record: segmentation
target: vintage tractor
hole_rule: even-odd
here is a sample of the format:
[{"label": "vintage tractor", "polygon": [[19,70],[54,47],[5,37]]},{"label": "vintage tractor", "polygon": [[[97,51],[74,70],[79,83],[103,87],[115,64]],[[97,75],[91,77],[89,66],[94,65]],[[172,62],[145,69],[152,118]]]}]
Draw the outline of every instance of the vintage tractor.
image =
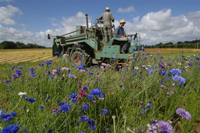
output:
[{"label": "vintage tractor", "polygon": [[[61,55],[62,56],[66,53],[67,53],[71,56],[68,60],[76,62],[76,63],[82,61],[86,64],[96,64],[104,62],[111,60],[111,59],[115,61],[116,64],[120,64],[124,62],[124,60],[129,59],[134,56],[134,55],[137,51],[138,47],[137,46],[137,41],[135,40],[137,37],[137,32],[136,34],[132,34],[129,38],[118,38],[114,37],[114,30],[113,32],[113,36],[111,40],[106,44],[104,40],[104,35],[101,21],[97,19],[94,21],[96,21],[94,25],[92,25],[89,29],[88,24],[88,16],[89,15],[85,14],[86,18],[86,26],[76,26],[76,30],[72,32],[59,36],[55,36],[48,34],[48,39],[50,39],[50,37],[54,37],[53,46],[53,56],[57,55]],[[121,50],[123,46],[125,43],[129,43],[128,49],[127,49],[126,53],[122,53]],[[64,56],[62,58],[66,60]],[[113,28],[115,30],[114,25]]]}]

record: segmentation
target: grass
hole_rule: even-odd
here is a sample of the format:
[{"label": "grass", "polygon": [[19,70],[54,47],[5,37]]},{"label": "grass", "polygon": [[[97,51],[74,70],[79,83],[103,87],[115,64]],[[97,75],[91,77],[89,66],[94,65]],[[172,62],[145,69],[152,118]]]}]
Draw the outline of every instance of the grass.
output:
[{"label": "grass", "polygon": [[[186,133],[195,131],[195,126],[200,118],[199,110],[200,100],[199,93],[200,79],[199,75],[200,67],[199,69],[200,62],[195,58],[200,56],[198,52],[194,52],[186,51],[173,53],[160,50],[160,54],[156,54],[158,49],[150,49],[151,53],[147,50],[145,54],[141,54],[137,59],[130,59],[131,62],[128,67],[123,67],[118,71],[111,67],[107,66],[103,72],[100,66],[87,68],[87,72],[82,72],[76,68],[73,64],[59,60],[53,60],[50,68],[45,63],[42,67],[37,65],[43,61],[37,62],[27,62],[14,64],[6,63],[0,65],[0,69],[3,71],[0,77],[0,109],[5,113],[15,112],[18,114],[12,120],[6,123],[0,121],[0,127],[3,128],[11,124],[15,124],[19,125],[19,132],[23,132],[23,128],[26,128],[26,131],[37,132],[48,132],[50,129],[54,132],[68,132],[72,133],[77,132],[94,132],[98,133],[105,132],[108,127],[110,132],[122,133],[127,132],[147,132],[147,124],[151,124],[152,119],[167,121],[172,121],[171,125],[173,128],[174,132]],[[90,95],[94,88],[100,88],[105,95],[101,98],[95,95],[93,100],[89,100],[87,96],[80,96],[79,92],[83,87],[87,87],[86,94]],[[179,81],[174,81],[170,72],[171,68],[182,70],[180,75],[187,81],[183,84],[179,84]],[[52,107],[60,108],[59,103],[64,102],[72,106],[68,112],[57,113],[52,111]],[[175,113],[177,108],[183,108],[191,114],[192,118],[188,121]],[[91,130],[88,126],[88,122],[80,122],[81,115],[86,115],[89,119],[93,119],[96,126],[96,130]],[[22,75],[16,79],[12,79],[11,76],[19,66],[22,66]],[[72,103],[69,95],[76,92],[81,99],[74,103]],[[26,92],[29,98],[35,98],[35,102],[31,103],[25,99],[25,96],[19,96],[18,92]],[[61,71],[62,67],[67,67],[72,75],[77,77],[73,78],[68,77],[69,71]],[[30,77],[29,67],[34,67],[35,77]],[[59,74],[52,74],[54,69],[61,69]],[[90,105],[87,110],[83,111],[82,106],[86,104]],[[107,109],[109,112],[105,115],[102,114],[102,109]],[[160,68],[158,64],[163,61],[165,68]],[[151,74],[143,67],[152,69],[153,73]],[[6,84],[4,80],[8,80],[9,78],[10,82]],[[44,110],[40,110],[40,106],[44,106]],[[11,70],[12,65],[16,69]],[[90,76],[89,72],[95,73]],[[146,105],[151,103],[152,107]],[[48,71],[51,73],[49,78]],[[109,64],[114,65],[111,61]],[[13,89],[9,89],[11,85]],[[161,56],[165,57],[163,60]]]}]

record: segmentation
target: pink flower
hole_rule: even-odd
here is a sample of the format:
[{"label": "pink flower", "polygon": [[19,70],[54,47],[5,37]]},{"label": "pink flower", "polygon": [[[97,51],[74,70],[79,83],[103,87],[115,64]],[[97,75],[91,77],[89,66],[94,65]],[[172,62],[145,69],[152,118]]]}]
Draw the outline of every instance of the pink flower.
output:
[{"label": "pink flower", "polygon": [[76,69],[76,71],[79,71],[79,69]]},{"label": "pink flower", "polygon": [[72,42],[75,43],[73,44],[78,46],[79,44],[76,42]]},{"label": "pink flower", "polygon": [[105,66],[106,66],[106,63],[103,63],[100,65]]},{"label": "pink flower", "polygon": [[132,59],[133,59],[133,57],[129,58]]},{"label": "pink flower", "polygon": [[52,69],[53,73],[53,74],[57,72],[58,71],[54,69],[53,71]]},{"label": "pink flower", "polygon": [[167,122],[171,124],[173,122],[169,120]]},{"label": "pink flower", "polygon": [[69,57],[69,55],[67,54],[62,55],[65,57]]},{"label": "pink flower", "polygon": [[64,71],[68,71],[68,68],[64,67],[62,67],[61,70]]},{"label": "pink flower", "polygon": [[66,44],[61,44],[62,47],[66,46],[64,45]]},{"label": "pink flower", "polygon": [[105,70],[104,66],[100,66],[100,68],[104,71]]},{"label": "pink flower", "polygon": [[80,72],[83,73],[86,71],[81,69]]}]

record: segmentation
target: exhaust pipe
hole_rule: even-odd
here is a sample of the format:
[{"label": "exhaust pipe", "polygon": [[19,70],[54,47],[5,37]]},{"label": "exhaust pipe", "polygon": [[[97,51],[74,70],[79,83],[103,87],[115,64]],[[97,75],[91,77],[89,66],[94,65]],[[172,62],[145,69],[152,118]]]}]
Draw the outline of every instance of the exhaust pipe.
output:
[{"label": "exhaust pipe", "polygon": [[88,14],[85,14],[86,18],[86,29],[88,29]]}]

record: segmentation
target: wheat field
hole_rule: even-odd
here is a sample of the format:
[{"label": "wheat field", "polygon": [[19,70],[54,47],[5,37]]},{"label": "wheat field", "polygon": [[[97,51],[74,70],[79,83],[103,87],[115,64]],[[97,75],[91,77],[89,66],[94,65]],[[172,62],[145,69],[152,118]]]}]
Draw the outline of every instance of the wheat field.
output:
[{"label": "wheat field", "polygon": [[0,63],[11,63],[28,62],[34,62],[42,60],[47,60],[52,59],[52,49],[2,49],[4,50],[0,50]]},{"label": "wheat field", "polygon": [[[0,49],[0,63],[11,63],[28,62],[33,62],[45,60],[53,59],[52,54],[52,49]],[[200,49],[162,49],[157,48],[153,49],[145,49],[145,52],[148,53],[154,54],[158,53],[159,50],[161,54],[172,53],[176,53],[181,51],[186,52],[196,52],[200,51]]]}]

